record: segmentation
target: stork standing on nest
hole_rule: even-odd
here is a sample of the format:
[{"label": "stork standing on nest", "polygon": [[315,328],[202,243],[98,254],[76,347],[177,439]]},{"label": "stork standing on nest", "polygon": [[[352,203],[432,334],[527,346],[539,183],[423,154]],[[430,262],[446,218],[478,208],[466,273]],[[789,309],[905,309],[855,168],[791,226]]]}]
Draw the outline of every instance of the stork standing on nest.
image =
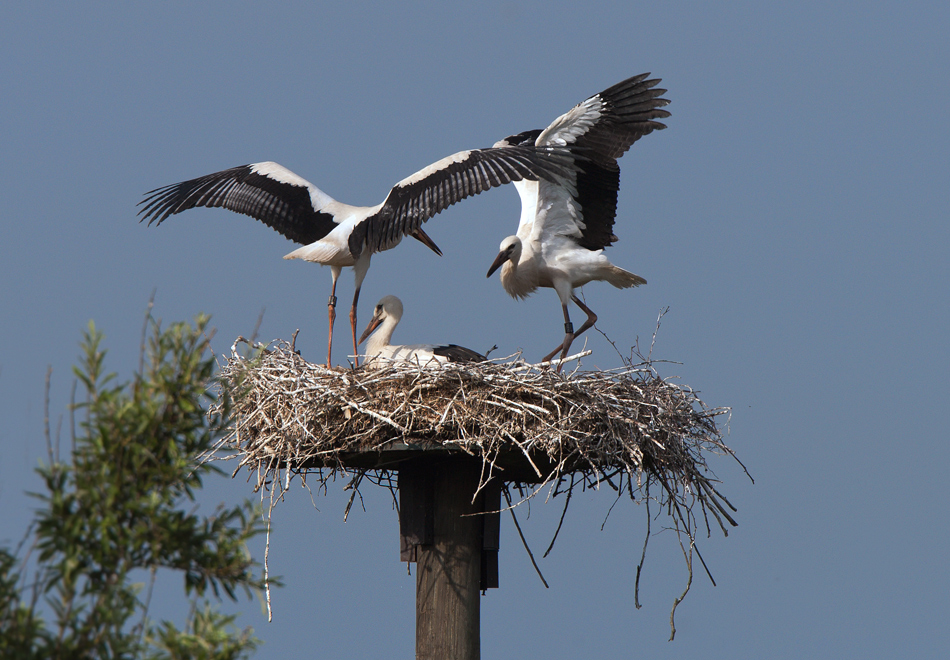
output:
[{"label": "stork standing on nest", "polygon": [[485,356],[467,348],[452,344],[444,345],[421,344],[413,345],[394,345],[390,344],[393,333],[403,314],[403,304],[397,296],[387,295],[376,305],[372,319],[360,339],[359,344],[369,339],[366,348],[366,364],[374,368],[380,368],[390,361],[412,361],[423,365],[433,362],[473,362],[486,360]]},{"label": "stork standing on nest", "polygon": [[[597,317],[574,293],[574,289],[594,280],[603,280],[621,289],[646,284],[646,279],[611,264],[602,251],[618,239],[613,233],[621,171],[616,161],[639,138],[666,125],[654,120],[670,116],[662,107],[670,102],[659,97],[667,91],[655,88],[660,79],[647,80],[648,72],[625,80],[589,98],[558,118],[544,130],[532,130],[509,137],[495,144],[499,148],[532,145],[538,147],[565,147],[573,156],[567,180],[520,181],[515,183],[522,202],[522,211],[517,234],[506,238],[488,272],[489,278],[500,266],[502,286],[514,298],[525,298],[539,287],[554,288],[561,301],[565,325],[565,334],[561,344],[543,359],[549,362],[560,350],[562,359],[566,356],[574,339],[595,324]],[[588,315],[585,322],[575,333],[567,306],[572,301]]]},{"label": "stork standing on nest", "polygon": [[357,351],[356,330],[356,310],[361,287],[373,254],[393,248],[408,234],[441,256],[441,251],[421,227],[422,223],[457,202],[493,187],[525,179],[557,178],[565,174],[563,167],[569,160],[559,159],[556,150],[540,150],[531,145],[505,147],[462,151],[437,161],[396,184],[382,203],[371,207],[353,206],[339,202],[291,171],[274,162],[264,162],[240,166],[149,191],[141,203],[140,218],[159,225],[169,216],[195,207],[222,207],[260,220],[289,239],[305,245],[285,255],[284,259],[302,259],[331,267],[332,285],[328,306],[329,329],[327,363],[330,367],[336,301],[335,289],[342,267],[353,267],[355,277],[355,291],[349,315],[355,355]]}]

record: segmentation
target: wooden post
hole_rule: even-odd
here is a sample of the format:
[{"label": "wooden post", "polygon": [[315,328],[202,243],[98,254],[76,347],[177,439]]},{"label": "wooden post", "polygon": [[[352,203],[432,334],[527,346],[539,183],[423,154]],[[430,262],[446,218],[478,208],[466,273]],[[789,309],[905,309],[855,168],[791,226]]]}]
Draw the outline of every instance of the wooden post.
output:
[{"label": "wooden post", "polygon": [[[480,656],[480,590],[482,563],[484,516],[466,514],[482,512],[482,496],[473,504],[472,497],[477,487],[480,471],[480,463],[469,458],[434,458],[421,460],[406,470],[400,469],[399,482],[402,513],[408,503],[402,494],[426,492],[431,507],[424,507],[414,504],[416,525],[420,531],[416,536],[430,542],[416,547],[414,553],[417,564],[416,597],[416,660],[478,660]],[[427,519],[431,519],[431,540],[426,537]],[[431,518],[425,514],[424,508],[430,508]]]}]

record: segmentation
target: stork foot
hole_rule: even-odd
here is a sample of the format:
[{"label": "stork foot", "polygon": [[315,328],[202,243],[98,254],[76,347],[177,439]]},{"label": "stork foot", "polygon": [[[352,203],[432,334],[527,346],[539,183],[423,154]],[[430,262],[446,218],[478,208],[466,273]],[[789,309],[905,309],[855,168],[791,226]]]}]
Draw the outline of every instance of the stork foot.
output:
[{"label": "stork foot", "polygon": [[[565,335],[563,342],[556,348],[542,359],[542,362],[550,362],[560,351],[560,359],[564,359],[566,357],[571,345],[572,345],[575,335],[570,333]],[[562,368],[563,364],[559,364],[557,368],[558,373]]]}]

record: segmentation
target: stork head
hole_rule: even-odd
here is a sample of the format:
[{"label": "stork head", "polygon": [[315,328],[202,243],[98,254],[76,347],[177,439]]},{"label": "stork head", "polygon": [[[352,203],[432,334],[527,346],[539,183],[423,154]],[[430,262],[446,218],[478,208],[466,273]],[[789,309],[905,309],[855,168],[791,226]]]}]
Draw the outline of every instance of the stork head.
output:
[{"label": "stork head", "polygon": [[403,305],[400,299],[393,295],[387,295],[379,301],[374,310],[374,314],[367,327],[361,336],[358,343],[362,344],[384,321],[389,320],[391,326],[394,328],[401,318],[403,311]]},{"label": "stork head", "polygon": [[500,243],[500,249],[487,274],[488,278],[500,267],[510,260],[513,264],[517,264],[522,252],[522,241],[516,236],[509,236]]}]

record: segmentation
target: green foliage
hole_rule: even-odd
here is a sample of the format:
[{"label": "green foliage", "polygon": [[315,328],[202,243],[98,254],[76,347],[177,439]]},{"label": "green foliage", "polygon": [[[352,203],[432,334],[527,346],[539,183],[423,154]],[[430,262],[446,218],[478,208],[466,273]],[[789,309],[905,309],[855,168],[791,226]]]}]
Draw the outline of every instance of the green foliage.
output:
[{"label": "green foliage", "polygon": [[204,608],[193,613],[189,630],[180,631],[167,621],[150,632],[149,641],[157,648],[147,656],[149,660],[235,660],[244,656],[247,651],[255,649],[259,642],[248,630],[238,634],[232,634],[234,616],[226,616],[215,611],[206,603]]},{"label": "green foliage", "polygon": [[[230,508],[221,505],[208,517],[197,515],[196,495],[205,476],[221,471],[209,464],[197,464],[194,457],[212,447],[223,431],[229,411],[208,417],[214,362],[208,349],[208,318],[200,315],[193,324],[177,323],[164,330],[150,319],[152,331],[141,370],[130,383],[115,384],[115,375],[104,373],[103,336],[92,323],[84,334],[80,364],[73,370],[85,391],[85,402],[74,406],[83,414],[69,464],[51,452],[49,464],[39,468],[46,492],[33,495],[43,502],[34,520],[32,549],[24,560],[0,548],[0,658],[204,658],[220,660],[244,657],[259,644],[249,631],[236,631],[231,617],[215,612],[205,599],[212,594],[236,600],[239,589],[249,597],[265,586],[247,549],[248,540],[264,531],[260,513],[249,501]],[[172,572],[180,573],[193,606],[183,631],[166,621],[156,626],[147,615],[152,582]],[[33,580],[27,585],[27,567],[34,552]]]}]

